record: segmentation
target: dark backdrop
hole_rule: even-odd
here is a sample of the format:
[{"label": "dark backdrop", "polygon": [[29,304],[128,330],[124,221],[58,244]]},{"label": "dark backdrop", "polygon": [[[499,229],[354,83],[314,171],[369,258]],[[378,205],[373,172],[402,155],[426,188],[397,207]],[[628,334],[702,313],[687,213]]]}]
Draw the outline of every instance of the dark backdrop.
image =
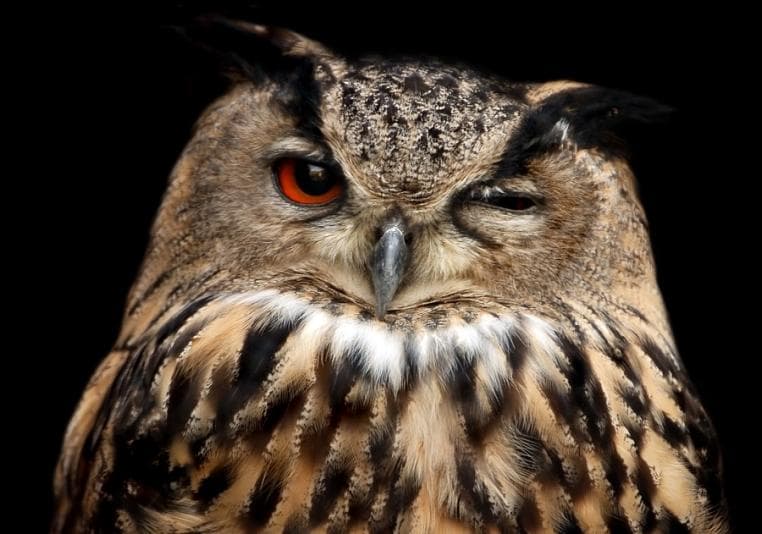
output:
[{"label": "dark backdrop", "polygon": [[[533,12],[498,3],[468,2],[449,8],[412,9],[412,4],[356,3],[345,8],[313,4],[308,9],[294,4],[226,10],[249,19],[289,26],[344,52],[425,53],[472,63],[517,80],[577,79],[649,95],[678,109],[671,123],[640,133],[632,143],[633,157],[651,227],[660,282],[681,353],[719,431],[725,457],[727,492],[736,526],[747,525],[744,483],[752,468],[740,450],[752,425],[755,405],[746,399],[744,362],[755,355],[739,303],[751,299],[751,278],[739,269],[751,262],[747,250],[754,245],[743,205],[749,173],[744,171],[733,122],[745,107],[736,101],[736,77],[726,58],[742,53],[723,17],[716,13],[668,13],[643,9],[631,13],[552,12],[549,5]],[[31,516],[43,530],[49,518],[51,477],[62,433],[86,380],[117,335],[124,299],[144,251],[149,225],[165,185],[166,178],[200,110],[224,89],[218,77],[168,27],[204,9],[184,3],[156,3],[150,8],[122,5],[77,11],[67,8],[56,12],[43,59],[35,104],[44,114],[30,141],[45,147],[44,156],[28,159],[34,188],[45,192],[45,202],[31,204],[49,223],[45,233],[32,239],[45,273],[33,285],[55,301],[55,316],[28,339],[35,350],[24,358],[42,378],[42,394],[33,396],[34,432],[42,431],[33,472],[26,471],[18,481],[32,488],[41,513]]]}]

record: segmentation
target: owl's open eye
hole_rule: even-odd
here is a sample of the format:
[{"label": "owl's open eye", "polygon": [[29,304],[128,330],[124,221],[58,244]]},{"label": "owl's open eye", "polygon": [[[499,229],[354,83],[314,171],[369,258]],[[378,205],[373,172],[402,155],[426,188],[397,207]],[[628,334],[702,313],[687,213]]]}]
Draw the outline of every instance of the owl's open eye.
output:
[{"label": "owl's open eye", "polygon": [[274,171],[278,187],[282,193],[288,200],[301,205],[321,205],[326,204],[340,197],[343,191],[343,180],[328,168],[318,164],[295,158],[284,158],[275,162]]}]

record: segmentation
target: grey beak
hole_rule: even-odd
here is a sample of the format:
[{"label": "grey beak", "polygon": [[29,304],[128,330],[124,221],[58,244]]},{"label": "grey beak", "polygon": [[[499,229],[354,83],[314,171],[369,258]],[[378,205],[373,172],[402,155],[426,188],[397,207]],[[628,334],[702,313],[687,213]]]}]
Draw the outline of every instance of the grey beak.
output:
[{"label": "grey beak", "polygon": [[377,319],[383,319],[389,304],[395,295],[403,277],[406,267],[408,253],[405,238],[406,229],[404,223],[400,217],[396,217],[382,226],[382,233],[373,251],[371,266],[372,279],[375,291],[376,301],[376,315]]}]

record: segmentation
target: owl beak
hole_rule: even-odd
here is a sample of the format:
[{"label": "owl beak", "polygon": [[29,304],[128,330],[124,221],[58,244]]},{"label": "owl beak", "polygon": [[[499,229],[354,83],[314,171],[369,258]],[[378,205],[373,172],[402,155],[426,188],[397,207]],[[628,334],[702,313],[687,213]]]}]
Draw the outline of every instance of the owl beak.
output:
[{"label": "owl beak", "polygon": [[395,217],[382,226],[381,235],[373,251],[371,270],[376,299],[376,318],[383,320],[388,306],[394,297],[401,282],[406,268],[408,251],[405,236],[406,229],[403,220],[399,217]]}]

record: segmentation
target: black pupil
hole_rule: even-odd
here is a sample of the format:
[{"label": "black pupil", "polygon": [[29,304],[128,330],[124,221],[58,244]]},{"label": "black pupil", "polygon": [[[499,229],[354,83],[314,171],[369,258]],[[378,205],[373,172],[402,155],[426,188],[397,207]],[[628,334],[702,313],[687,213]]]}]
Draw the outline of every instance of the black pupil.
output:
[{"label": "black pupil", "polygon": [[295,168],[295,180],[302,191],[307,194],[313,196],[319,196],[329,192],[335,184],[335,178],[328,170],[320,166],[304,162],[297,162]]}]

